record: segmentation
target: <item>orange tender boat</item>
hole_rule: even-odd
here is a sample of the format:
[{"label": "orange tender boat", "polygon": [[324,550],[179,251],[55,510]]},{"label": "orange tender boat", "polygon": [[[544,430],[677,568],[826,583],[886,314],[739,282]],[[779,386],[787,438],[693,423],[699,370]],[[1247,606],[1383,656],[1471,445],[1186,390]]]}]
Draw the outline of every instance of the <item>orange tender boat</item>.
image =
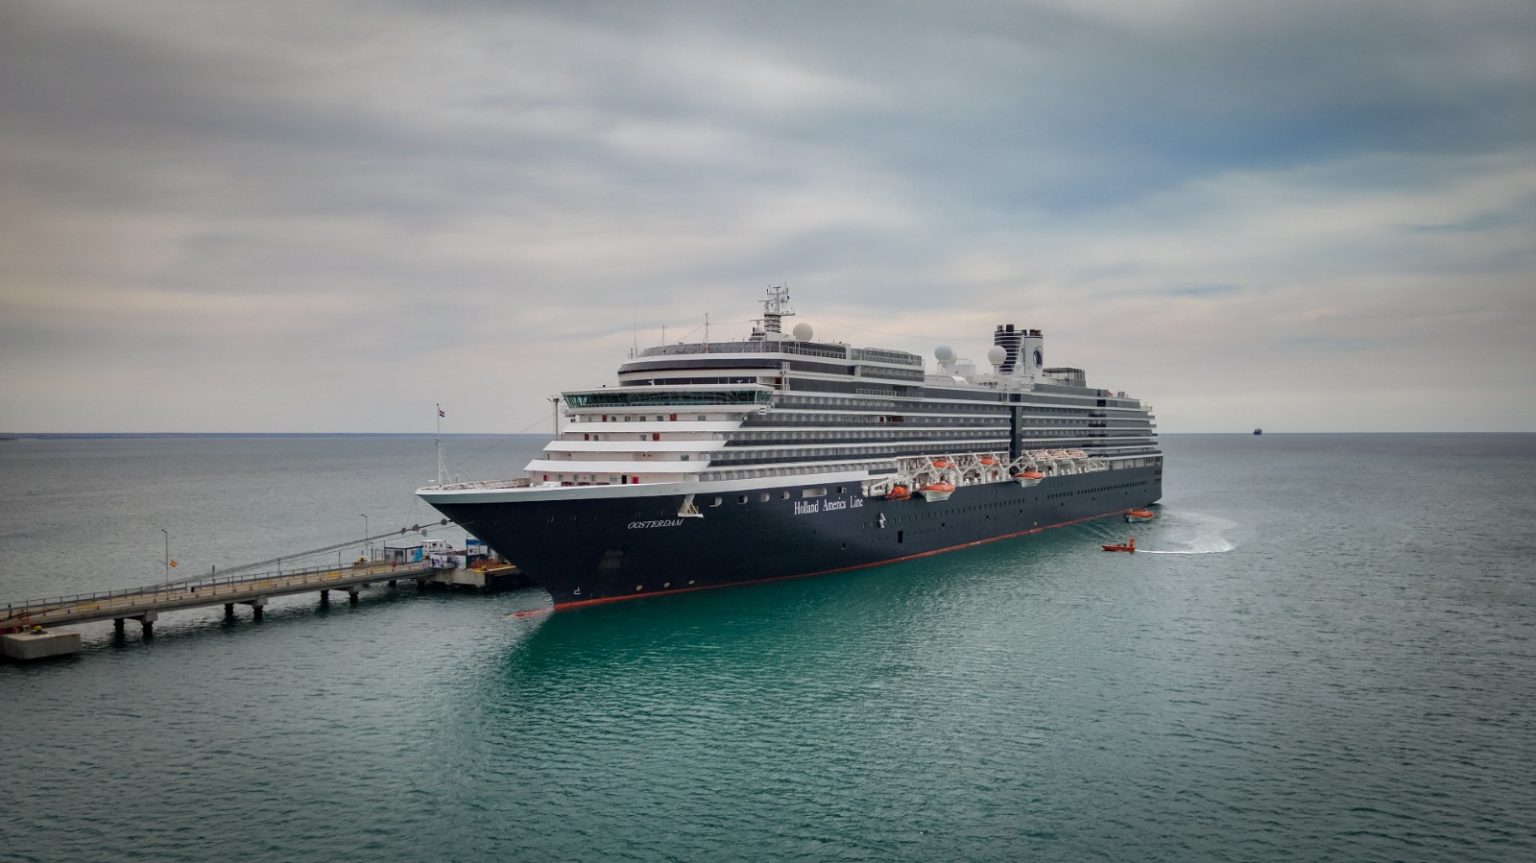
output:
[{"label": "orange tender boat", "polygon": [[1155,512],[1145,509],[1131,509],[1125,513],[1125,520],[1128,522],[1143,522],[1150,521],[1156,516]]},{"label": "orange tender boat", "polygon": [[1107,552],[1124,552],[1133,553],[1136,551],[1135,538],[1133,535],[1125,544],[1108,544],[1102,545],[1102,549]]}]

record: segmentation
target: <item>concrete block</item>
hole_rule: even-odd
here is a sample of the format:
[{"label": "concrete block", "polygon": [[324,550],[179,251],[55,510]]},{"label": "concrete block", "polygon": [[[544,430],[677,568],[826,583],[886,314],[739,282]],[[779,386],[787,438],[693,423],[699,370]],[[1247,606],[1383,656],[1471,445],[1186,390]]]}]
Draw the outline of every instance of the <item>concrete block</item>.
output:
[{"label": "concrete block", "polygon": [[0,636],[5,656],[20,661],[28,661],[76,653],[83,649],[80,632],[61,629],[56,629],[35,633],[19,633]]}]

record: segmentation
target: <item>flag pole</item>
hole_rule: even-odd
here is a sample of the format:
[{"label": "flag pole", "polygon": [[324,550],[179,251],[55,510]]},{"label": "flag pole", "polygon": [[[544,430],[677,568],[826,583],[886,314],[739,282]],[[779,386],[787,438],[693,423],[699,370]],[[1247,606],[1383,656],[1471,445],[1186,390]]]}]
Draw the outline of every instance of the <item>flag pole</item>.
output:
[{"label": "flag pole", "polygon": [[444,484],[445,472],[441,442],[441,421],[445,414],[441,408],[440,403],[435,403],[436,413],[436,423],[435,446],[437,457],[437,467],[438,471],[437,480],[437,484],[440,486]]}]

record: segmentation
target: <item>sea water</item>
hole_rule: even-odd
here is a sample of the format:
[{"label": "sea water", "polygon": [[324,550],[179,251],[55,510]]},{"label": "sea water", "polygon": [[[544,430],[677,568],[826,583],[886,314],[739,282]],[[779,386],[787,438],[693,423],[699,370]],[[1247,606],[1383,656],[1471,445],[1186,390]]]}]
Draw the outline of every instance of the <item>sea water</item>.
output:
[{"label": "sea water", "polygon": [[[71,659],[0,667],[0,860],[458,860],[1235,860],[1536,860],[1536,538],[1536,435],[1166,435],[1165,495],[1154,523],[1097,522],[916,561],[850,573],[527,616],[548,601],[532,590],[492,595],[371,588],[356,607],[301,595],[274,602],[261,624],[217,608],[164,615],[152,640],[87,625],[87,651]],[[0,601],[136,585],[338,543],[396,529],[436,520],[410,493],[436,473],[431,438],[378,436],[214,437],[25,440],[0,444]],[[471,478],[512,476],[543,442],[536,438],[448,438],[450,468]],[[1136,534],[1138,554],[1103,554],[1098,545]]]}]

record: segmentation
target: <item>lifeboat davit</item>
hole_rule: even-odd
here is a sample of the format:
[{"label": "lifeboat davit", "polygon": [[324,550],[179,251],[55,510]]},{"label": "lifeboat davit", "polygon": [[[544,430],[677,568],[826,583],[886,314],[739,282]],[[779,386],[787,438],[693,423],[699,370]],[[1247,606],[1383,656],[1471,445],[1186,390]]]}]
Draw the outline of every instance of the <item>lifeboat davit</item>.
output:
[{"label": "lifeboat davit", "polygon": [[908,500],[911,496],[911,492],[909,487],[904,485],[896,485],[891,488],[889,492],[885,496],[887,500]]},{"label": "lifeboat davit", "polygon": [[928,502],[947,500],[955,489],[954,484],[946,481],[940,481],[923,486],[919,492]]},{"label": "lifeboat davit", "polygon": [[1136,550],[1135,537],[1131,536],[1125,544],[1105,544],[1101,546],[1104,552],[1121,552],[1134,553]]},{"label": "lifeboat davit", "polygon": [[1155,512],[1147,509],[1131,509],[1125,513],[1125,520],[1129,523],[1134,523],[1152,521],[1155,517]]}]

